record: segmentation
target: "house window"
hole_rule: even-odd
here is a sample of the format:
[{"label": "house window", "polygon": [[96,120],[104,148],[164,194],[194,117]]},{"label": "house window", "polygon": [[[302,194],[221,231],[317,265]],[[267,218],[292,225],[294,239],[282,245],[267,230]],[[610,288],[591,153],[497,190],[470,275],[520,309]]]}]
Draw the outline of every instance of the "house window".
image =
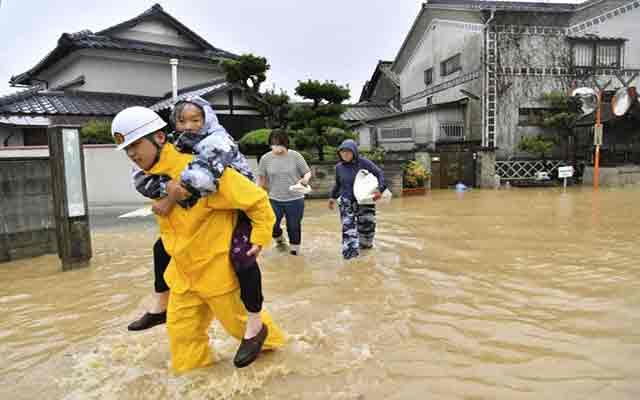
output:
[{"label": "house window", "polygon": [[24,146],[37,146],[48,145],[48,137],[46,128],[22,128],[23,136],[23,140]]},{"label": "house window", "polygon": [[424,79],[426,86],[431,85],[429,84],[433,83],[433,68],[430,68],[424,71]]},{"label": "house window", "polygon": [[460,52],[452,57],[446,60],[441,63],[441,76],[445,76],[453,73],[462,69],[461,64],[461,57]]},{"label": "house window", "polygon": [[429,96],[428,98],[427,96],[426,102],[427,106],[429,106],[433,104],[433,96]]},{"label": "house window", "polygon": [[381,142],[387,142],[389,141],[394,142],[411,141],[413,138],[413,129],[410,127],[390,127],[386,128],[379,128],[379,137]]},{"label": "house window", "polygon": [[620,68],[622,63],[621,60],[623,40],[574,40],[572,44],[572,49],[573,65],[576,67],[597,67]]},{"label": "house window", "polygon": [[440,122],[440,134],[439,136],[440,140],[464,140],[464,122]]}]

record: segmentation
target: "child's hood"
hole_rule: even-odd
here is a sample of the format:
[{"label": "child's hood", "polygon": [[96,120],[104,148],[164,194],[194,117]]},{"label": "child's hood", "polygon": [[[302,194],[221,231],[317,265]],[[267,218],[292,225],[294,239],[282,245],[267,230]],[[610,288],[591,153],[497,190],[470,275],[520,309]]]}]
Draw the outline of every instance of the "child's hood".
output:
[{"label": "child's hood", "polygon": [[219,132],[226,134],[226,130],[222,127],[218,120],[218,119],[209,102],[198,96],[197,96],[184,100],[193,103],[197,105],[203,110],[204,116],[204,125],[197,134],[204,136],[208,136],[213,134]]}]

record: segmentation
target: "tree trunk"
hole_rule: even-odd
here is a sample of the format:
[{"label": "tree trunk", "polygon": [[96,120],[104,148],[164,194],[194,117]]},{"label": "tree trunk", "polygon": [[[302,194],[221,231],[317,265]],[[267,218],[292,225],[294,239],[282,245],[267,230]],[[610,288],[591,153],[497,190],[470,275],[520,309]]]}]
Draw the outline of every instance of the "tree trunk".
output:
[{"label": "tree trunk", "polygon": [[317,147],[318,153],[319,161],[324,161],[324,157],[323,146],[319,146]]}]

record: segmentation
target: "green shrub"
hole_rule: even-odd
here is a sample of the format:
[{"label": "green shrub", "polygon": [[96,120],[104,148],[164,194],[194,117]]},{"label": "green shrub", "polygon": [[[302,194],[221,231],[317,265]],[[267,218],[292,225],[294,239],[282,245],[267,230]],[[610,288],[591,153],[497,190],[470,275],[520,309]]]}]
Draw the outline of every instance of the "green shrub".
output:
[{"label": "green shrub", "polygon": [[251,155],[260,156],[269,151],[270,147],[268,141],[269,136],[272,130],[268,129],[259,129],[247,133],[238,141],[239,147],[241,152],[246,155]]},{"label": "green shrub", "polygon": [[83,144],[113,144],[114,142],[113,138],[111,134],[111,123],[108,121],[94,120],[90,120],[80,131]]},{"label": "green shrub", "polygon": [[545,137],[541,135],[538,135],[534,137],[523,136],[518,144],[517,148],[521,151],[526,152],[544,159],[545,155],[552,150],[556,143],[556,138],[551,138]]}]

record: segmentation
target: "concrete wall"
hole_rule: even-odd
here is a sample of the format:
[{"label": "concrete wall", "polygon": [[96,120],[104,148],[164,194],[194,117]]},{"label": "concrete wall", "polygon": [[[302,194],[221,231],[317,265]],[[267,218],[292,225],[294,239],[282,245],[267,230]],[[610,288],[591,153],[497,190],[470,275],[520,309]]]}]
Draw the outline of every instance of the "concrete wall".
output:
[{"label": "concrete wall", "polygon": [[[83,74],[85,78],[85,84],[74,88],[75,90],[95,92],[112,92],[161,97],[171,91],[171,69],[168,58],[138,55],[121,52],[98,50],[81,50],[75,52],[37,77],[47,81],[50,88],[68,82]],[[188,61],[181,61],[178,67],[178,82],[179,88],[184,88],[225,77],[220,67],[206,62],[199,63]]]},{"label": "concrete wall", "polygon": [[493,188],[499,185],[499,180],[495,180],[496,172],[496,154],[492,151],[477,151],[476,178],[476,184],[481,188]]},{"label": "concrete wall", "polygon": [[[115,204],[141,204],[148,201],[136,192],[131,181],[131,163],[123,151],[116,151],[114,145],[88,145],[84,147],[85,167],[88,201],[90,205]],[[26,158],[31,157],[49,157],[47,146],[33,146],[35,147],[11,148],[0,148],[0,161],[5,158],[12,157]]]},{"label": "concrete wall", "polygon": [[[87,184],[87,194],[89,205],[140,204],[149,202],[149,200],[138,194],[135,190],[131,181],[131,163],[123,151],[116,151],[114,145],[84,145],[85,169]],[[34,147],[11,148],[0,148],[0,161],[11,158],[48,157],[49,153],[47,146],[32,146]],[[249,158],[249,164],[253,171],[257,171],[257,162],[255,158]]]},{"label": "concrete wall", "polygon": [[[630,165],[629,166],[609,167],[600,168],[599,175],[599,185],[606,187],[621,187],[627,185],[640,185],[640,166]],[[594,171],[593,167],[586,167],[583,176],[583,185],[593,185]]]},{"label": "concrete wall", "polygon": [[[328,198],[335,183],[335,163],[333,162],[309,163],[312,173],[312,178],[310,182],[313,192],[306,196],[309,198]],[[400,196],[402,191],[402,179],[403,173],[402,168],[402,162],[390,161],[386,161],[383,163],[376,164],[383,170],[384,174],[385,183],[394,196]]]},{"label": "concrete wall", "polygon": [[55,222],[53,216],[53,199],[50,178],[49,160],[47,158],[13,159],[0,159],[0,262],[4,261],[56,252],[55,229]]}]

